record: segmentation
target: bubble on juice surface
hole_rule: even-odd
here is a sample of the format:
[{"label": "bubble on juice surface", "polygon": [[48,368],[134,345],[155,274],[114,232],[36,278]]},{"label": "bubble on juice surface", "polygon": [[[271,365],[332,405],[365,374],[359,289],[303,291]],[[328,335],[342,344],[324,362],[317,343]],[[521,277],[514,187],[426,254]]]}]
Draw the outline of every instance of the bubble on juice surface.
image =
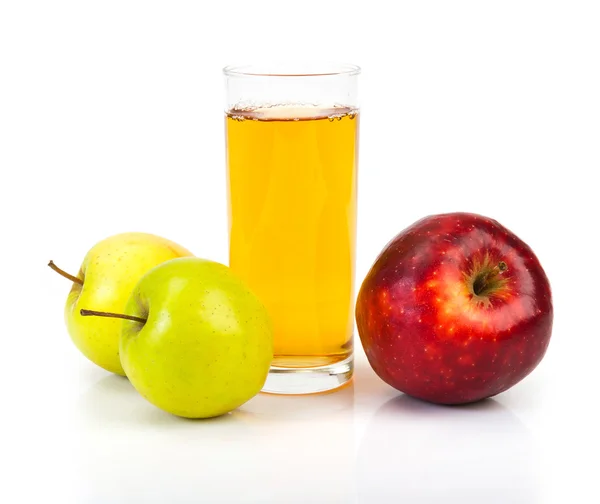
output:
[{"label": "bubble on juice surface", "polygon": [[346,112],[342,113],[338,113],[332,114],[328,116],[329,121],[332,122],[335,120],[340,120],[345,116],[349,114]]},{"label": "bubble on juice surface", "polygon": [[358,112],[355,108],[337,105],[329,106],[324,106],[316,104],[265,104],[267,105],[237,107],[230,109],[227,113],[228,117],[237,120],[242,120],[251,119],[255,121],[301,121],[308,120],[327,119],[331,122],[347,117],[354,119]]}]

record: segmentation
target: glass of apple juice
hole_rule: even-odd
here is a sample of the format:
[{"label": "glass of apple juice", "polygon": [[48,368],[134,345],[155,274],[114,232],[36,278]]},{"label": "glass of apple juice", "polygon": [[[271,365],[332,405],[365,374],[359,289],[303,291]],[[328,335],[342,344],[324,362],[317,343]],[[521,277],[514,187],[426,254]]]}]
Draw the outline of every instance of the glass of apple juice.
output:
[{"label": "glass of apple juice", "polygon": [[357,98],[357,82],[360,68],[353,65],[331,64],[279,64],[268,66],[229,66],[224,69],[227,102],[225,111],[229,233],[229,265],[262,300],[271,315],[274,328],[274,359],[263,392],[303,395],[338,388],[351,379],[353,370],[354,286],[357,203],[357,177],[359,114]]}]

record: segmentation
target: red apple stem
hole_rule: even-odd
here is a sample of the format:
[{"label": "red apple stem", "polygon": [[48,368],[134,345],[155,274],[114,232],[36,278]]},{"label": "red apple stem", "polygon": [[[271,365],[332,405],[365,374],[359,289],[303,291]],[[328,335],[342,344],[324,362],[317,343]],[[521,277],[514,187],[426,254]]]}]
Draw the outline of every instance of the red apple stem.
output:
[{"label": "red apple stem", "polygon": [[123,319],[142,323],[146,323],[147,319],[130,315],[114,313],[110,312],[94,311],[94,310],[81,309],[79,313],[83,316],[97,316],[102,317]]},{"label": "red apple stem", "polygon": [[81,285],[83,285],[83,280],[68,273],[63,270],[57,266],[56,266],[52,260],[50,260],[48,264],[49,267],[62,276],[70,280],[75,283],[77,283]]},{"label": "red apple stem", "polygon": [[484,296],[488,295],[495,290],[504,281],[499,278],[501,274],[509,269],[505,261],[500,261],[497,265],[492,268],[489,268],[475,277],[472,286],[473,293],[477,296]]},{"label": "red apple stem", "polygon": [[489,270],[488,271],[483,277],[483,282],[487,282],[494,279],[497,276],[508,270],[508,267],[505,261],[500,261],[496,266]]}]

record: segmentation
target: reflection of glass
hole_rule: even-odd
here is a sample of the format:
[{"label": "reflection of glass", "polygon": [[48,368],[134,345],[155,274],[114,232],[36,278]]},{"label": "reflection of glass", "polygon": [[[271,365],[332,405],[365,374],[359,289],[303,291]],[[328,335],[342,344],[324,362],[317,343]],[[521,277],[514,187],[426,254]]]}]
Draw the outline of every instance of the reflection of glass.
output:
[{"label": "reflection of glass", "polygon": [[256,471],[263,474],[268,496],[255,502],[279,504],[342,503],[354,502],[355,455],[354,388],[352,382],[334,393],[291,397],[264,395],[260,396],[243,408],[254,414],[260,423],[261,437],[250,443],[248,448],[262,453],[257,459]]},{"label": "reflection of glass", "polygon": [[245,503],[303,504],[316,502],[339,503],[352,502],[354,471],[354,422],[353,418],[354,392],[352,383],[333,393],[295,397],[260,395],[229,415],[207,420],[186,420],[168,414],[154,407],[137,394],[126,379],[112,375],[101,380],[84,395],[78,408],[83,414],[75,430],[82,433],[75,461],[78,485],[74,501],[95,504],[115,503],[122,504]]},{"label": "reflection of glass", "polygon": [[358,66],[337,66],[320,67],[277,66],[268,68],[250,67],[225,68],[227,91],[226,127],[229,216],[229,255],[231,268],[244,279],[265,304],[271,315],[275,331],[275,358],[264,391],[284,393],[305,393],[326,390],[340,386],[352,376],[353,330],[353,300],[355,255],[358,125],[357,86]]},{"label": "reflection of glass", "polygon": [[358,502],[387,504],[403,502],[418,504],[445,502],[459,502],[463,504],[533,504],[538,501],[532,461],[536,458],[532,437],[529,432],[516,416],[494,399],[459,407],[441,407],[422,402],[403,395],[390,400],[381,407],[369,424],[360,446],[358,457]]}]

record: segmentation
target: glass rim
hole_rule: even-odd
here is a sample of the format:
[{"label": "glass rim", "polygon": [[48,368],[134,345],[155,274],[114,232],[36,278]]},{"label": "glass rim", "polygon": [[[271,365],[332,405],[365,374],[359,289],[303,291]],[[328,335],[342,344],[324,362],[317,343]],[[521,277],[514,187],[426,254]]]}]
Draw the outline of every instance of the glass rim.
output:
[{"label": "glass rim", "polygon": [[341,63],[329,63],[313,62],[305,63],[286,62],[286,63],[234,65],[225,66],[222,70],[225,77],[269,77],[286,78],[344,76],[353,76],[361,74],[361,69],[358,65]]}]

